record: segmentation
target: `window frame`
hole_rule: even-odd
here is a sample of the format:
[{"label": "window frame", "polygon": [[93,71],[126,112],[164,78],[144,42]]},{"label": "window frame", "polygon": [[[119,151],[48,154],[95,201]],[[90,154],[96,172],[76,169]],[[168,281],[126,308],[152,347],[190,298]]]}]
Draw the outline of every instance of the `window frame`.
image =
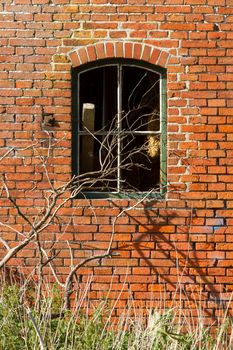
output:
[{"label": "window frame", "polygon": [[121,65],[144,68],[153,72],[160,76],[160,141],[160,190],[151,192],[150,191],[136,192],[106,192],[94,191],[82,192],[78,194],[78,198],[87,198],[91,199],[102,198],[138,198],[142,197],[157,198],[164,198],[166,192],[167,180],[167,73],[165,68],[141,60],[120,58],[114,58],[110,59],[102,59],[84,64],[78,67],[72,68],[72,143],[72,175],[74,176],[78,174],[78,159],[79,151],[78,147],[79,141],[78,130],[79,102],[78,98],[79,80],[79,75],[84,72],[95,68],[113,65]]}]

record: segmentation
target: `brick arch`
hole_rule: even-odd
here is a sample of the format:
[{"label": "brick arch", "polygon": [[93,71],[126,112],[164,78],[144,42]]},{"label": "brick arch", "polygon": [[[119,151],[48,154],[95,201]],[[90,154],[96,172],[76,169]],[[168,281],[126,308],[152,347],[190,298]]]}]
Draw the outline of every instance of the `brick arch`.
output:
[{"label": "brick arch", "polygon": [[102,42],[75,49],[69,54],[72,64],[74,68],[86,63],[94,61],[101,59],[110,58],[121,58],[136,59],[151,63],[165,68],[167,64],[169,55],[168,53],[152,46],[144,43],[128,42]]}]

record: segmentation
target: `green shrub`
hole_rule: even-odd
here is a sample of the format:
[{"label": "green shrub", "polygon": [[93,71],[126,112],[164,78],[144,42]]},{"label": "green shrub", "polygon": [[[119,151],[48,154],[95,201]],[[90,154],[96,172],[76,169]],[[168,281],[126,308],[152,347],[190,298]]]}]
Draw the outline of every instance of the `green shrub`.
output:
[{"label": "green shrub", "polygon": [[34,320],[45,345],[44,349],[49,350],[232,350],[230,331],[232,326],[230,319],[225,319],[214,336],[210,334],[210,328],[204,327],[201,317],[195,329],[185,318],[182,319],[176,310],[150,310],[146,319],[137,315],[133,319],[130,315],[130,308],[127,308],[117,324],[111,324],[111,317],[112,311],[107,301],[100,301],[99,306],[90,314],[90,310],[79,308],[69,311],[62,310],[62,298],[58,289],[54,288],[50,295],[45,293],[41,299],[39,309],[32,297],[33,293],[27,290],[27,296],[30,300],[30,308],[20,301],[22,297],[22,291],[16,285],[5,285],[2,289],[0,295],[0,350],[42,350],[38,335],[32,320]]}]

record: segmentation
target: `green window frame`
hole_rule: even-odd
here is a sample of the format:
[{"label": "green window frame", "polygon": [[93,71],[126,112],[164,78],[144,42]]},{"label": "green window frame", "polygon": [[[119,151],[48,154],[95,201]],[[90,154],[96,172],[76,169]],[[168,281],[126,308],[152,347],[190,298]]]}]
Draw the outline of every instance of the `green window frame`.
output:
[{"label": "green window frame", "polygon": [[[88,155],[95,149],[94,141],[90,141],[90,137],[97,139],[106,137],[106,133],[124,135],[126,142],[128,135],[136,140],[146,138],[159,138],[159,164],[154,170],[152,176],[145,165],[142,175],[140,185],[142,189],[133,186],[129,189],[123,187],[125,182],[122,178],[124,171],[120,168],[122,143],[119,136],[114,157],[117,161],[116,172],[114,179],[113,191],[108,185],[106,190],[91,188],[79,194],[79,198],[135,198],[147,196],[155,198],[163,198],[166,192],[167,178],[167,129],[166,112],[167,106],[166,69],[161,67],[138,60],[120,59],[105,59],[85,64],[79,67],[72,69],[72,167],[73,175],[78,175],[90,171],[95,171],[95,168],[88,159]],[[137,91],[142,90],[140,99],[155,90],[155,83],[150,85],[146,92],[145,87],[149,80],[156,80],[156,91],[148,103],[159,105],[159,127],[155,130],[145,130],[143,122],[133,130],[122,125],[123,108],[127,103],[123,101],[126,94],[128,99],[136,100],[135,104],[139,103],[139,97],[132,97],[134,93],[125,93],[127,85],[130,90],[130,81],[136,81],[133,88],[135,95]],[[154,173],[160,180],[154,185],[158,187],[145,188],[142,186],[143,178],[147,178],[145,174],[148,174],[149,181],[153,184],[153,175]],[[108,115],[112,113],[116,119],[115,124],[119,126],[113,131],[105,130],[105,125],[110,123]],[[134,169],[126,176],[132,182]],[[143,118],[148,114],[144,111]],[[89,127],[83,127],[83,123]],[[140,86],[144,83],[144,87]],[[91,134],[89,129],[92,129]],[[104,121],[97,121],[101,119]],[[150,102],[156,100],[156,102]]]}]

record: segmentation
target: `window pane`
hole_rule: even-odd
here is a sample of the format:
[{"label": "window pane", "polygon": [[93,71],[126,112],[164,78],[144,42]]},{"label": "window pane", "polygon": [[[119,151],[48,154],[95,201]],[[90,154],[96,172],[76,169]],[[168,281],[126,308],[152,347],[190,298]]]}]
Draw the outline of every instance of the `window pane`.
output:
[{"label": "window pane", "polygon": [[[129,192],[143,192],[160,189],[160,163],[163,158],[159,157],[164,154],[160,150],[160,141],[164,138],[161,132],[160,107],[161,94],[160,87],[161,75],[142,66],[138,66],[133,63],[113,61],[110,65],[100,66],[78,73],[78,126],[77,130],[78,174],[88,174],[88,177],[94,180],[83,190],[89,192],[122,192],[122,194]],[[108,170],[104,174],[100,170],[104,168]]]},{"label": "window pane", "polygon": [[[87,130],[92,126],[92,131],[96,131],[104,129],[108,131],[111,127],[112,121],[116,115],[117,111],[117,66],[110,66],[106,67],[100,67],[84,72],[80,74],[79,95],[79,122],[80,120],[79,129],[84,131],[86,126]],[[87,118],[87,111],[88,108],[93,110],[92,111]],[[86,120],[90,120],[87,124]],[[93,122],[90,122],[91,118]]]},{"label": "window pane", "polygon": [[87,177],[96,178],[96,173],[101,169],[101,165],[109,170],[101,175],[103,175],[101,180],[94,183],[92,187],[87,190],[91,191],[96,190],[100,191],[109,192],[116,191],[117,185],[117,148],[116,137],[110,135],[104,136],[96,135],[95,138],[90,135],[80,135],[80,174],[84,174],[89,173]]},{"label": "window pane", "polygon": [[126,136],[123,143],[121,156],[123,162],[132,164],[128,169],[123,169],[121,173],[122,183],[122,189],[128,191],[147,191],[153,189],[158,189],[160,181],[160,141],[159,137],[151,135],[139,136]]},{"label": "window pane", "polygon": [[159,106],[160,100],[160,76],[157,74],[148,70],[132,66],[123,66],[122,75],[123,85],[122,89],[123,129],[134,131],[160,131],[160,120],[159,116],[160,110]]}]

